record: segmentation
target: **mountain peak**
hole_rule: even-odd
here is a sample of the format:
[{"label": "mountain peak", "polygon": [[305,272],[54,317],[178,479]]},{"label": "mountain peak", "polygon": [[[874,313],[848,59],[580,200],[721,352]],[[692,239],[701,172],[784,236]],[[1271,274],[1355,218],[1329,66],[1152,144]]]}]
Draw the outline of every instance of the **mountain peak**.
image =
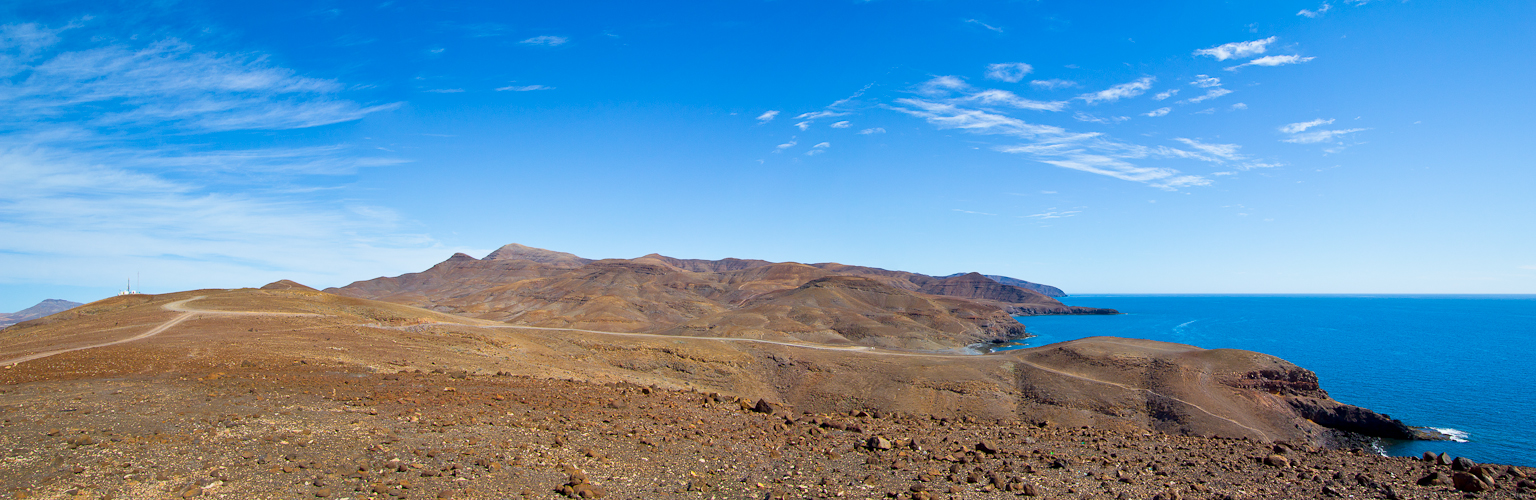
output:
[{"label": "mountain peak", "polygon": [[486,256],[483,260],[525,260],[558,267],[578,267],[593,261],[568,253],[555,251],[512,243],[504,246]]}]

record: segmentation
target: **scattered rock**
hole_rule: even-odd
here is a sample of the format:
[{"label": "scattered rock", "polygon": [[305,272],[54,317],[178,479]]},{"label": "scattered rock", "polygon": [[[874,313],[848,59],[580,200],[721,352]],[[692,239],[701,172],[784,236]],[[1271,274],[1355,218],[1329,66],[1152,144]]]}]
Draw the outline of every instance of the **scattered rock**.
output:
[{"label": "scattered rock", "polygon": [[1478,464],[1464,457],[1456,457],[1451,463],[1453,471],[1467,471]]},{"label": "scattered rock", "polygon": [[975,446],[975,450],[988,454],[997,454],[1000,450],[994,443],[986,441],[980,441]]},{"label": "scattered rock", "polygon": [[765,399],[759,399],[751,410],[758,413],[769,414],[774,414],[774,406]]},{"label": "scattered rock", "polygon": [[1489,485],[1476,476],[1465,472],[1457,472],[1452,475],[1451,480],[1454,487],[1458,490],[1473,493],[1481,492],[1491,488]]},{"label": "scattered rock", "polygon": [[1270,466],[1284,468],[1290,467],[1290,461],[1284,456],[1276,454],[1268,455],[1264,460],[1264,463]]},{"label": "scattered rock", "polygon": [[872,436],[866,442],[866,447],[870,449],[881,450],[889,450],[893,448],[893,443],[889,440],[881,436]]}]

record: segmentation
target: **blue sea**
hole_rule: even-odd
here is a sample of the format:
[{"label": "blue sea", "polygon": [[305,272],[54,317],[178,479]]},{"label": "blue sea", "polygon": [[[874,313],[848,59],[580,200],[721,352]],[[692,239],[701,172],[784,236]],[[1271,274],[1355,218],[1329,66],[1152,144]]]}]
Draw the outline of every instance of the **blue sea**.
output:
[{"label": "blue sea", "polygon": [[1531,427],[1536,421],[1536,315],[1536,296],[1459,296],[1329,295],[1325,296],[1085,295],[1063,298],[1068,305],[1114,308],[1125,314],[1112,316],[1049,316],[1019,317],[1033,337],[1024,341],[1027,347],[1101,335],[1169,341],[1205,348],[1235,348],[1271,354],[1317,373],[1324,389],[1337,400],[1385,413],[1412,426],[1437,428],[1466,442],[1384,442],[1389,455],[1419,456],[1425,451],[1443,452],[1481,462],[1536,466],[1536,438]]}]

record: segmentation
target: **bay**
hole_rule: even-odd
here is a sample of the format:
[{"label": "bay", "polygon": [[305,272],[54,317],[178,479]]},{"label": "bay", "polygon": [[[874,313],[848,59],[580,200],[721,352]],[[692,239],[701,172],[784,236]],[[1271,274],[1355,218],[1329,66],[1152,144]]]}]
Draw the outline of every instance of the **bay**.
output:
[{"label": "bay", "polygon": [[1207,348],[1243,349],[1274,355],[1317,373],[1323,388],[1337,400],[1387,414],[1413,426],[1438,428],[1466,442],[1384,442],[1384,451],[1389,455],[1418,456],[1425,451],[1444,452],[1482,462],[1536,466],[1536,441],[1526,427],[1536,416],[1536,361],[1536,296],[1362,295],[1083,295],[1062,299],[1070,305],[1114,308],[1125,314],[1110,316],[1043,316],[1019,317],[1031,335],[1020,347],[1030,347],[1099,335],[1167,341]]}]

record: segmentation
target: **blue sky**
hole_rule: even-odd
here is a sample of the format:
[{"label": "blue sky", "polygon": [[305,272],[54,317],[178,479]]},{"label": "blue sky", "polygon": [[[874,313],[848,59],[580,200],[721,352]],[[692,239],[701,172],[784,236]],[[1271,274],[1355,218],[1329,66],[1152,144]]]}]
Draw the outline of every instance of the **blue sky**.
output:
[{"label": "blue sky", "polygon": [[254,286],[285,277],[319,287],[424,269],[458,251],[478,256],[511,241],[601,258],[661,253],[678,257],[851,263],[937,274],[976,270],[1057,285],[1072,293],[1536,293],[1536,154],[1532,154],[1535,3],[1522,1],[1440,2],[1363,1],[1124,3],[1035,1],[487,2],[166,2],[15,2],[0,6],[0,281],[0,311],[18,310],[47,297],[86,301],[108,295],[138,273],[145,292]]}]

